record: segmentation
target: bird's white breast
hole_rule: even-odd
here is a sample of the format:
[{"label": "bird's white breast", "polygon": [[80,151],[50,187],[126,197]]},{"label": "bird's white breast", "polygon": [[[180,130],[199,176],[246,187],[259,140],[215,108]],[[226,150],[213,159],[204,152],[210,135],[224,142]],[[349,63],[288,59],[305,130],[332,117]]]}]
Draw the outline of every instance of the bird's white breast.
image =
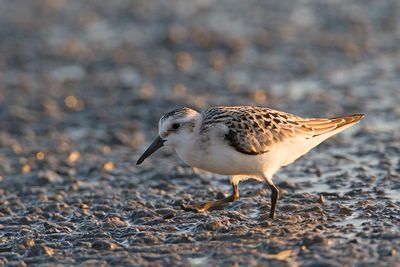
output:
[{"label": "bird's white breast", "polygon": [[191,142],[187,143],[183,146],[176,147],[176,151],[179,157],[186,163],[191,166],[215,173],[225,175],[247,175],[255,177],[258,176],[262,176],[268,156],[267,154],[259,155],[250,155],[238,152],[226,143],[222,138],[218,138],[211,132],[207,138],[200,138],[200,136]]}]

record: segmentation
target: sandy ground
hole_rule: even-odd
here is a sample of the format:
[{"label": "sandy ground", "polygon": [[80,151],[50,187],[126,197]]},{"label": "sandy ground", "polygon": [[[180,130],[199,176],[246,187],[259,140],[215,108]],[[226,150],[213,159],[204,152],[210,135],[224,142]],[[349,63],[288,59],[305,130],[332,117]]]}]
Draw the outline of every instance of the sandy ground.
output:
[{"label": "sandy ground", "polygon": [[[399,266],[400,258],[400,88],[400,1],[288,1],[214,1],[210,0],[108,1],[12,1],[0,0],[0,265],[14,266],[37,265],[227,266]],[[172,151],[164,148],[140,166],[134,166],[138,157],[157,134],[157,121],[162,114],[177,107],[189,106],[200,110],[215,105],[235,105],[239,104],[267,106],[305,116],[336,116],[351,113],[365,113],[366,117],[360,124],[329,140],[277,174],[275,180],[282,193],[275,220],[268,219],[270,193],[265,185],[251,181],[240,184],[241,199],[223,209],[200,214],[180,211],[179,204],[216,198],[230,192],[229,178],[191,169],[182,163]]]}]

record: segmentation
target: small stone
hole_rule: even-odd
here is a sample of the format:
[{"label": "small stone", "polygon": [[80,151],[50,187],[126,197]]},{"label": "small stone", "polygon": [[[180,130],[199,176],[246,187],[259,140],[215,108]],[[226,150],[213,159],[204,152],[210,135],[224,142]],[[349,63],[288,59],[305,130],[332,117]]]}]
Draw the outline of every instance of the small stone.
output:
[{"label": "small stone", "polygon": [[303,252],[307,252],[308,250],[306,246],[304,245],[303,244],[300,248],[301,251]]},{"label": "small stone", "polygon": [[210,221],[212,222],[205,223],[201,226],[206,230],[215,231],[224,226],[223,225],[220,221]]},{"label": "small stone", "polygon": [[323,212],[322,208],[319,206],[313,206],[306,208],[300,211],[305,212]]},{"label": "small stone", "polygon": [[155,210],[154,211],[160,215],[162,215],[172,212],[170,211],[174,211],[174,210],[169,208],[165,208],[165,205],[161,204],[158,204],[157,207],[160,207]]},{"label": "small stone", "polygon": [[167,208],[159,208],[161,209],[157,209],[156,212],[161,215],[163,215],[170,214],[175,212],[175,210]]},{"label": "small stone", "polygon": [[339,212],[339,214],[344,215],[350,215],[352,214],[352,210],[350,208],[343,206],[341,206]]},{"label": "small stone", "polygon": [[299,210],[302,208],[299,205],[295,204],[289,204],[285,205],[282,205],[280,208],[280,210],[285,211],[294,211]]},{"label": "small stone", "polygon": [[55,250],[47,246],[43,245],[35,245],[33,246],[32,246],[28,254],[31,257],[40,256],[44,255],[51,256],[55,253]]},{"label": "small stone", "polygon": [[127,222],[123,221],[125,220],[117,216],[112,216],[107,218],[107,223],[108,223],[113,226],[120,227],[125,227],[127,226]]},{"label": "small stone", "polygon": [[83,203],[82,202],[79,206],[79,208],[85,210],[85,209],[89,209],[89,206]]},{"label": "small stone", "polygon": [[35,245],[35,241],[33,239],[29,238],[25,238],[23,241],[23,243],[25,247],[31,247]]},{"label": "small stone", "polygon": [[141,209],[136,209],[138,210],[133,211],[130,216],[130,219],[133,220],[146,217],[151,218],[157,217],[156,216],[156,215],[153,211]]},{"label": "small stone", "polygon": [[80,186],[78,181],[74,181],[70,184],[69,189],[69,191],[74,192],[78,191],[78,190]]},{"label": "small stone", "polygon": [[258,218],[258,221],[265,221],[270,220],[269,213],[263,212],[263,214],[262,212]]},{"label": "small stone", "polygon": [[193,237],[191,235],[187,234],[184,234],[180,235],[172,240],[171,239],[171,243],[179,244],[180,243],[189,243],[193,242]]},{"label": "small stone", "polygon": [[271,223],[268,221],[262,221],[264,222],[260,222],[259,225],[261,227],[266,228],[271,226]]},{"label": "small stone", "polygon": [[302,244],[308,247],[309,247],[316,244],[329,245],[331,242],[323,236],[321,235],[310,235],[303,237]]},{"label": "small stone", "polygon": [[114,243],[104,240],[97,240],[93,242],[92,247],[93,248],[99,250],[105,250],[112,251],[118,248],[118,246]]},{"label": "small stone", "polygon": [[171,219],[176,215],[175,212],[172,212],[168,213],[164,215],[163,214],[163,219]]},{"label": "small stone", "polygon": [[23,224],[28,225],[35,220],[31,217],[33,216],[28,215],[27,216],[21,217],[19,220],[20,223]]},{"label": "small stone", "polygon": [[6,215],[8,215],[12,214],[12,210],[8,207],[1,207],[0,205],[0,212]]}]

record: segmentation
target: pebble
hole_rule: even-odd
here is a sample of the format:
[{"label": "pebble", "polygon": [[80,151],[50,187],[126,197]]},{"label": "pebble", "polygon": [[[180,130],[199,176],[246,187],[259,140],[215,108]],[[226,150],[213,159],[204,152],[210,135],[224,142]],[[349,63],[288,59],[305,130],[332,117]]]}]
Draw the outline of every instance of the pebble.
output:
[{"label": "pebble", "polygon": [[200,227],[201,227],[206,230],[213,231],[215,231],[223,227],[225,225],[220,221],[210,221],[212,222],[207,222],[201,225]]},{"label": "pebble", "polygon": [[109,225],[117,227],[126,227],[128,225],[127,222],[124,221],[124,219],[117,216],[111,216],[106,219],[106,221]]},{"label": "pebble", "polygon": [[147,218],[153,218],[157,215],[152,211],[146,210],[135,210],[130,214],[130,218],[131,220],[135,220],[137,219],[146,217]]},{"label": "pebble", "polygon": [[287,204],[285,205],[281,205],[280,210],[288,212],[289,211],[298,211],[302,209],[302,206],[295,204]]},{"label": "pebble", "polygon": [[319,245],[328,245],[332,242],[330,240],[321,235],[306,235],[308,236],[304,236],[302,240],[302,244],[308,247],[318,244]]},{"label": "pebble", "polygon": [[159,208],[161,209],[156,209],[155,212],[161,215],[165,215],[173,213],[175,213],[175,210],[174,209],[166,208]]},{"label": "pebble", "polygon": [[55,254],[55,250],[47,246],[41,244],[37,244],[32,246],[29,251],[28,256],[32,257],[45,255],[48,256],[53,256],[51,255]]},{"label": "pebble", "polygon": [[171,213],[167,213],[163,215],[163,219],[173,219],[171,218],[175,217],[176,213],[174,212],[169,212]]},{"label": "pebble", "polygon": [[104,240],[97,240],[92,243],[92,248],[93,248],[97,250],[105,250],[112,251],[117,249],[118,247],[118,245],[112,242]]},{"label": "pebble", "polygon": [[27,247],[31,247],[35,245],[35,243],[34,239],[29,238],[25,238],[23,241],[24,246]]},{"label": "pebble", "polygon": [[341,206],[339,210],[339,214],[344,215],[351,215],[353,213],[352,209],[349,208],[344,206]]}]

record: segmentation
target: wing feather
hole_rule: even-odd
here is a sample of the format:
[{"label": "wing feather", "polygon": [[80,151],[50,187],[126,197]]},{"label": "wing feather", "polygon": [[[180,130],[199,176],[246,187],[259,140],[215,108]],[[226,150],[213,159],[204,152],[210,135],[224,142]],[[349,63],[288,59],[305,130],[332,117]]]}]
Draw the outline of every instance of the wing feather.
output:
[{"label": "wing feather", "polygon": [[357,122],[363,118],[363,114],[358,114],[328,119],[314,118],[304,118],[291,114],[267,108],[262,108],[246,106],[241,106],[237,107],[216,107],[206,110],[202,113],[203,119],[200,131],[208,131],[214,124],[221,123],[226,126],[227,130],[223,135],[229,145],[239,152],[251,155],[257,155],[266,153],[271,150],[273,146],[295,137],[307,139],[327,133],[348,124]]}]

